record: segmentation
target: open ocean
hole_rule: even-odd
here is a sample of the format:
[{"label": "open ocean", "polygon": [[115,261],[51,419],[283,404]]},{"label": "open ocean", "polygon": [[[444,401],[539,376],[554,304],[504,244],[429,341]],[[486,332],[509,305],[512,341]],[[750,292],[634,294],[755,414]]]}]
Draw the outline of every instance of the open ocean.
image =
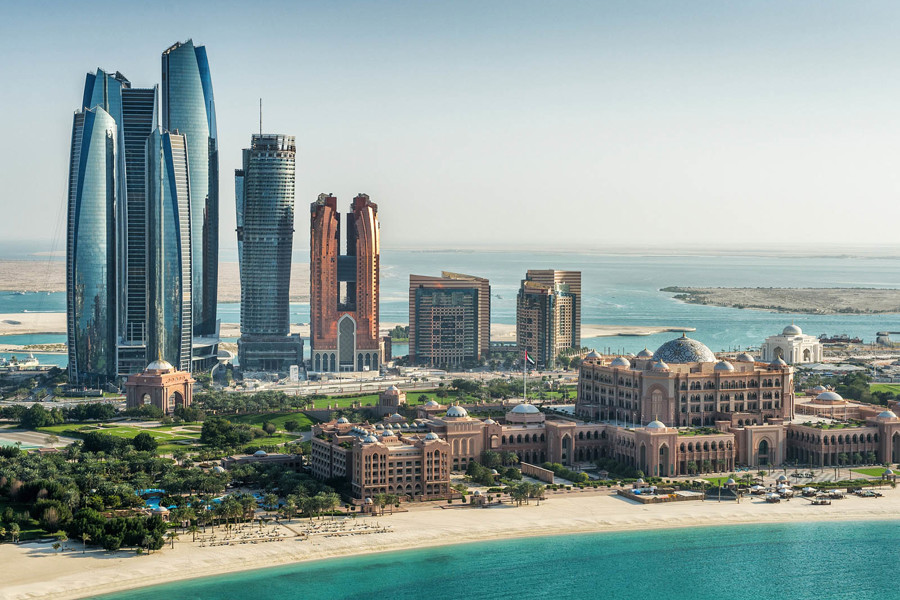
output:
[{"label": "open ocean", "polygon": [[[435,251],[383,250],[382,259],[380,319],[384,322],[408,322],[408,274],[437,275],[446,270],[487,277],[492,285],[492,321],[509,325],[515,323],[515,296],[527,269],[555,268],[583,271],[582,323],[588,324],[693,327],[696,331],[688,335],[707,344],[714,352],[757,346],[768,336],[776,334],[793,321],[809,334],[845,334],[872,342],[878,330],[900,331],[900,314],[868,315],[809,315],[776,313],[685,304],[672,299],[672,295],[658,290],[670,286],[779,287],[871,287],[900,288],[900,259],[893,257],[804,257],[623,254],[619,255],[565,252]],[[26,311],[65,311],[64,293],[16,295],[6,292],[0,293],[0,314]],[[637,352],[646,346],[652,350],[678,334],[666,333],[643,337],[584,338],[584,345],[604,351]],[[65,342],[65,335],[47,336],[0,336],[0,343]],[[222,322],[239,323],[240,303],[221,303],[217,313]],[[291,322],[309,322],[309,304],[291,304]],[[395,354],[405,353],[406,347],[399,345]],[[304,254],[297,252],[294,260],[305,260]]]},{"label": "open ocean", "polygon": [[560,598],[635,600],[662,598],[669,600],[717,600],[725,598],[775,597],[796,600],[886,600],[900,597],[898,580],[900,521],[838,522],[752,525],[570,535],[494,541],[310,562],[192,580],[101,596],[102,600],[155,600],[161,597],[182,600],[282,600],[461,599],[512,600]]}]

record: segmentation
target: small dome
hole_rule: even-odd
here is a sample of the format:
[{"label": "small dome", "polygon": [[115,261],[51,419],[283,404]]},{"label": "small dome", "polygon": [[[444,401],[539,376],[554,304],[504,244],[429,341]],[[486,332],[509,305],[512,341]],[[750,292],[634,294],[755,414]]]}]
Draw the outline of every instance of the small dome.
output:
[{"label": "small dome", "polygon": [[729,372],[735,370],[734,366],[729,362],[725,360],[722,360],[715,364],[714,371],[724,371]]},{"label": "small dome", "polygon": [[489,418],[484,421],[485,426],[486,425],[492,425],[497,423],[493,420],[494,419]]},{"label": "small dome", "polygon": [[780,475],[777,479],[776,481],[780,482],[784,482],[789,480],[788,479],[785,475]]},{"label": "small dome", "polygon": [[369,505],[373,504],[373,501],[371,497],[366,497],[364,501],[365,505]]},{"label": "small dome", "polygon": [[338,424],[347,424],[349,423],[348,419],[344,417],[340,417],[336,422]]},{"label": "small dome", "polygon": [[778,357],[770,363],[770,366],[780,367],[785,366],[787,366],[787,363],[780,357]]},{"label": "small dome", "polygon": [[263,450],[259,450],[255,452],[254,451],[254,456],[263,457],[267,456],[267,452]]},{"label": "small dome", "polygon": [[393,393],[395,392],[399,393],[400,392],[399,388],[395,385],[391,385],[384,391]]},{"label": "small dome", "polygon": [[409,427],[410,427],[408,423],[403,423],[402,426],[403,429],[409,429]]},{"label": "small dome", "polygon": [[496,469],[492,469],[491,472],[492,475],[499,475],[498,471]]},{"label": "small dome", "polygon": [[433,432],[429,432],[425,437],[425,440],[438,440],[439,436]]},{"label": "small dome", "polygon": [[482,495],[480,490],[475,490],[473,493],[474,496],[480,496]]},{"label": "small dome", "polygon": [[585,357],[587,359],[595,359],[600,358],[603,356],[595,350],[590,351]]},{"label": "small dome", "polygon": [[802,335],[802,331],[800,327],[796,326],[795,324],[791,324],[783,329],[782,335],[787,336],[795,336]]},{"label": "small dome", "polygon": [[644,359],[648,359],[653,357],[653,352],[646,348],[645,348],[639,352],[636,356],[637,358]]},{"label": "small dome", "polygon": [[373,435],[367,435],[363,440],[364,443],[373,443],[378,441],[376,437]]},{"label": "small dome", "polygon": [[393,419],[403,419],[404,417],[398,413],[395,412],[391,417]]},{"label": "small dome", "polygon": [[440,406],[439,403],[434,400],[430,400],[424,405],[427,407],[431,408]]},{"label": "small dome", "polygon": [[612,360],[610,364],[611,367],[630,368],[631,364],[629,360],[625,357],[619,356]]},{"label": "small dome", "polygon": [[744,352],[746,353],[741,353],[735,358],[736,362],[742,362],[755,363],[756,361],[755,357],[751,354]]},{"label": "small dome", "polygon": [[835,392],[831,391],[826,391],[817,395],[816,399],[817,401],[834,402],[838,402],[843,401],[842,396]]},{"label": "small dome", "polygon": [[883,476],[889,477],[894,475],[894,473],[891,469],[888,468],[883,472]]},{"label": "small dome", "polygon": [[381,433],[381,437],[391,437],[395,435],[393,431],[388,429],[386,429]]},{"label": "small dome", "polygon": [[637,485],[638,484],[644,484],[645,482],[643,478],[640,478],[636,480]]},{"label": "small dome", "polygon": [[658,372],[666,372],[670,370],[669,366],[665,362],[661,361],[662,360],[654,362],[650,370]]},{"label": "small dome", "polygon": [[467,411],[463,408],[457,405],[454,405],[449,407],[446,413],[446,416],[452,418],[460,418],[467,417],[468,415]]},{"label": "small dome", "polygon": [[877,418],[880,419],[895,419],[898,417],[897,416],[894,412],[889,410],[885,410],[879,414]]},{"label": "small dome", "polygon": [[816,387],[811,388],[811,391],[818,392],[816,393],[826,392],[827,388],[821,385],[814,386]]},{"label": "small dome", "polygon": [[730,478],[726,481],[725,485],[735,485],[736,481],[732,478]]},{"label": "small dome", "polygon": [[666,429],[666,427],[663,423],[658,420],[654,420],[649,423],[645,426],[648,429]]},{"label": "small dome", "polygon": [[712,351],[704,344],[683,335],[683,336],[665,343],[657,349],[654,358],[669,363],[677,364],[699,362],[716,362],[716,358]]},{"label": "small dome", "polygon": [[527,403],[523,403],[514,407],[510,412],[516,414],[536,414],[540,412],[538,408],[531,404]]},{"label": "small dome", "polygon": [[225,469],[221,466],[218,465],[213,467],[212,471],[216,473],[224,473],[225,471]]},{"label": "small dome", "polygon": [[384,429],[384,425],[383,425],[380,423],[379,423],[375,425],[375,429],[378,430]]},{"label": "small dome", "polygon": [[170,363],[163,359],[157,359],[149,364],[146,368],[147,371],[174,371],[175,369]]}]

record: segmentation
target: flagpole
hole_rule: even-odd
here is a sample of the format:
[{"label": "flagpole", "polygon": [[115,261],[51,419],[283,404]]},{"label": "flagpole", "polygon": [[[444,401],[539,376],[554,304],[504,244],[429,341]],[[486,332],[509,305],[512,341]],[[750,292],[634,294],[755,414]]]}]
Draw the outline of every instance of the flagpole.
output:
[{"label": "flagpole", "polygon": [[527,375],[528,353],[526,348],[525,354],[525,358],[523,362],[523,402],[527,403]]}]

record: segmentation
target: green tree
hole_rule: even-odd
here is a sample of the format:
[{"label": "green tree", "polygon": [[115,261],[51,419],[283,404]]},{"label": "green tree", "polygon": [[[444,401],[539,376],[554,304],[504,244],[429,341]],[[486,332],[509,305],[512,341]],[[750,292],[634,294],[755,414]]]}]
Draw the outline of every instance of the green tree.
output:
[{"label": "green tree", "polygon": [[284,427],[286,431],[291,432],[297,431],[299,428],[299,422],[295,420],[288,420],[284,422]]},{"label": "green tree", "polygon": [[158,443],[154,437],[147,432],[140,432],[131,441],[132,446],[138,451],[152,452],[156,452],[158,447]]}]

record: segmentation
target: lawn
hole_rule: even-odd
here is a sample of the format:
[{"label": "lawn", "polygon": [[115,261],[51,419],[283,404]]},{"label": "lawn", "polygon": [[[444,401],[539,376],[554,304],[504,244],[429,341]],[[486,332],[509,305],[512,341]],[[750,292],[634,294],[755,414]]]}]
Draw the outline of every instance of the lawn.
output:
[{"label": "lawn", "polygon": [[875,391],[882,392],[890,392],[896,394],[900,394],[900,384],[878,383],[871,383],[870,386],[870,391],[875,392]]},{"label": "lawn", "polygon": [[859,468],[851,469],[852,472],[873,477],[880,478],[885,470],[885,467],[869,467],[865,468]]},{"label": "lawn", "polygon": [[285,422],[291,420],[297,421],[299,425],[298,431],[310,431],[313,422],[309,417],[302,413],[298,412],[276,412],[272,413],[268,413],[226,416],[229,421],[236,423],[241,423],[259,427],[265,422],[270,422],[276,425],[279,430],[284,430]]}]

